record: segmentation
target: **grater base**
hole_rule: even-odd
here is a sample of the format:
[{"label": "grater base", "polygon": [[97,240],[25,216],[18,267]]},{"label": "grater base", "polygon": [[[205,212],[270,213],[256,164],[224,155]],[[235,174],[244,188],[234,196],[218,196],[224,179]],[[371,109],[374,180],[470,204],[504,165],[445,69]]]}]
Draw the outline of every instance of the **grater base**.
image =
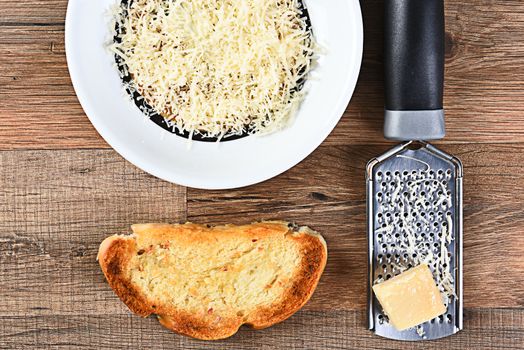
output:
[{"label": "grater base", "polygon": [[[376,334],[390,339],[407,340],[437,339],[454,334],[462,328],[462,182],[463,172],[461,163],[457,158],[447,154],[427,143],[411,141],[400,145],[369,162],[367,168],[368,257],[369,278],[368,289],[368,318],[369,328]],[[403,331],[398,331],[390,324],[380,305],[372,293],[373,284],[397,275],[406,269],[424,262],[429,264],[447,307],[446,313],[417,327]]]}]

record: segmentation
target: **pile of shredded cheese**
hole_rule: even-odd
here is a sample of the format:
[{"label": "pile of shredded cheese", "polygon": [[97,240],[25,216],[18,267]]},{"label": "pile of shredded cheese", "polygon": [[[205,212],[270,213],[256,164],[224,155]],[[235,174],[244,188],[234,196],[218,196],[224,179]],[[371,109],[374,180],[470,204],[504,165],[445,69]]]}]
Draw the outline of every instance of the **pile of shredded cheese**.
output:
[{"label": "pile of shredded cheese", "polygon": [[148,104],[180,130],[218,138],[246,133],[269,133],[285,127],[293,116],[304,94],[300,85],[310,71],[315,47],[311,31],[303,14],[300,0],[124,0],[115,12],[116,41],[109,47],[115,54],[124,74],[132,77],[125,87],[130,91],[138,91]]}]

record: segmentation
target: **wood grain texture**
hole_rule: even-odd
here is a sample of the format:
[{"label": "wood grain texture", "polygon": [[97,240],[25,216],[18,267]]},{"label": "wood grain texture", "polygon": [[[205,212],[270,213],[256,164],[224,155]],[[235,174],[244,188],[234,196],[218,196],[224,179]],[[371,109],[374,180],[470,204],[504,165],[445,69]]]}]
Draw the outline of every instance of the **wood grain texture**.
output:
[{"label": "wood grain texture", "polygon": [[105,150],[52,152],[48,151],[0,152],[0,316],[10,315],[17,316],[29,315],[56,314],[122,312],[124,308],[107,286],[96,261],[96,256],[100,242],[109,235],[130,232],[129,225],[135,222],[185,222],[185,188],[173,185],[157,179],[139,170],[124,160],[113,151]]},{"label": "wood grain texture", "polygon": [[15,26],[23,24],[28,25],[38,25],[43,26],[55,23],[64,23],[67,6],[67,0],[26,0],[22,1],[16,0],[0,0],[0,7],[2,10],[0,13],[0,25],[7,26]]},{"label": "wood grain texture", "polygon": [[[64,52],[64,19],[66,0],[39,1],[35,0],[14,1],[0,0],[0,117],[3,123],[0,132],[0,149],[37,148],[78,148],[109,147],[98,135],[85,116],[76,98],[69,79]],[[524,2],[518,0],[468,1],[446,0],[447,47],[445,99],[448,133],[444,143],[505,143],[509,137],[515,142],[524,142],[524,71],[521,66],[524,49]],[[354,96],[338,126],[326,141],[329,145],[384,143],[382,132],[383,99],[382,80],[382,0],[363,1],[363,11],[365,26],[365,50],[360,79]]]},{"label": "wood grain texture", "polygon": [[63,39],[64,35],[64,24],[52,24],[48,26],[38,26],[14,25],[0,26],[0,116],[2,123],[0,130],[0,148],[6,149],[19,148],[81,148],[108,147],[96,132],[84,113],[73,90],[67,69]]},{"label": "wood grain texture", "polygon": [[491,310],[480,310],[472,309],[465,312],[465,330],[451,337],[436,341],[420,342],[407,342],[389,341],[373,335],[365,327],[365,313],[361,311],[345,311],[329,312],[301,311],[283,323],[264,330],[255,331],[243,326],[236,335],[226,340],[209,343],[178,336],[161,327],[154,318],[142,319],[129,314],[125,315],[98,316],[94,315],[5,317],[0,324],[0,349],[116,349],[208,349],[223,350],[294,349],[300,350],[351,349],[425,350],[464,349],[492,350],[497,349],[521,349],[524,342],[524,319],[522,310],[499,309]]}]

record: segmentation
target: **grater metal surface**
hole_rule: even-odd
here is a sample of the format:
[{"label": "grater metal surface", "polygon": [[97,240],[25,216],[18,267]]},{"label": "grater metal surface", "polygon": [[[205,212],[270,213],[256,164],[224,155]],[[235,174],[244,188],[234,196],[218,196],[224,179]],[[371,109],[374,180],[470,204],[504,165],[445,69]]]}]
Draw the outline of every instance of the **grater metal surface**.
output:
[{"label": "grater metal surface", "polygon": [[[462,165],[458,159],[441,151],[427,143],[410,141],[394,148],[369,162],[367,168],[367,196],[369,257],[368,314],[369,328],[379,335],[390,339],[407,340],[435,339],[454,334],[462,328]],[[428,263],[447,306],[447,313],[415,328],[399,332],[390,324],[379,303],[373,295],[371,287],[374,283],[389,279],[405,270],[423,262]]]}]

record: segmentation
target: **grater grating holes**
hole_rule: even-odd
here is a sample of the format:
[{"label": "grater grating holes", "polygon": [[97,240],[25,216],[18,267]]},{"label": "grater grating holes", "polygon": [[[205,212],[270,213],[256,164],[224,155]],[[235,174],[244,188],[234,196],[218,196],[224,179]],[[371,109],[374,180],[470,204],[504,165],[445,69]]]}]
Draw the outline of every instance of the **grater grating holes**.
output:
[{"label": "grater grating holes", "polygon": [[[430,253],[441,258],[440,248],[445,237],[443,230],[447,229],[446,217],[451,215],[448,205],[448,199],[441,200],[444,193],[448,198],[451,193],[447,188],[452,173],[450,169],[428,170],[413,170],[377,172],[375,175],[379,183],[380,190],[377,194],[378,207],[376,211],[376,220],[379,224],[380,232],[375,235],[381,244],[381,251],[384,255],[380,254],[377,258],[384,273],[376,275],[378,280],[388,279],[421,262]],[[436,261],[431,263],[430,267],[438,278],[443,279],[441,270],[450,266],[445,263],[441,265]],[[405,253],[411,250],[421,251],[421,255]],[[416,237],[415,248],[411,238],[414,233]],[[412,210],[414,206],[418,210]],[[395,258],[391,259],[393,253]]]}]

